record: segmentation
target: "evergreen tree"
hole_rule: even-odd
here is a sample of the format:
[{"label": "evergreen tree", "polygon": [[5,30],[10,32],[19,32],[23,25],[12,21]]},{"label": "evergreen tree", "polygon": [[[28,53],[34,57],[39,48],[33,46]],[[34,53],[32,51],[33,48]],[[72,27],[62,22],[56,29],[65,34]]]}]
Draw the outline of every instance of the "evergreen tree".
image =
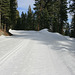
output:
[{"label": "evergreen tree", "polygon": [[12,30],[15,26],[17,21],[16,17],[17,13],[17,0],[10,0],[10,14],[11,18]]},{"label": "evergreen tree", "polygon": [[59,19],[58,21],[59,17],[59,1],[57,0],[49,0],[51,1],[48,0],[47,4],[48,2],[47,7],[50,17],[51,25],[53,33],[54,32],[58,32],[59,26],[58,27],[59,23]]},{"label": "evergreen tree", "polygon": [[36,25],[37,23],[36,27],[37,25],[37,30],[43,29],[44,28],[48,28],[49,30],[50,26],[49,27],[50,23],[50,17],[49,13],[47,9],[47,5],[45,8],[46,1],[44,0],[35,0],[35,5],[34,3],[35,7],[36,8],[34,8],[37,20],[37,21]]},{"label": "evergreen tree", "polygon": [[59,26],[59,33],[62,34],[63,34],[63,27],[67,20],[67,0],[61,0],[59,1],[60,5],[59,16],[59,23],[60,21]]},{"label": "evergreen tree", "polygon": [[19,18],[21,17],[17,18],[17,22],[14,28],[16,30],[20,30],[21,28],[21,24],[22,26],[21,22],[21,18]]},{"label": "evergreen tree", "polygon": [[34,3],[35,8],[34,8],[37,19],[37,26],[36,24],[37,27],[38,32],[40,29],[40,25],[42,13],[42,8],[43,0],[35,0],[35,5]]},{"label": "evergreen tree", "polygon": [[27,29],[27,14],[25,12],[24,19],[24,27],[26,31]]},{"label": "evergreen tree", "polygon": [[45,28],[49,29],[50,27],[50,19],[49,14],[47,8],[45,8],[42,12],[41,16],[40,17],[41,21],[40,19],[41,23],[40,21],[40,29],[44,29]]},{"label": "evergreen tree", "polygon": [[28,30],[32,30],[33,28],[33,16],[30,4],[29,6],[28,11],[27,22],[27,24]]},{"label": "evergreen tree", "polygon": [[25,20],[25,15],[22,11],[21,18],[21,29],[24,30],[25,26],[24,28]]},{"label": "evergreen tree", "polygon": [[[0,0],[0,29],[8,33],[8,34],[11,34],[9,33],[9,29],[11,27],[11,23],[15,24],[15,22],[14,21],[12,22],[12,20],[14,19],[14,17],[16,17],[15,20],[16,21],[16,18],[18,17],[18,11],[16,11],[16,9],[15,9],[15,4],[11,2],[13,2],[13,0]],[[17,13],[17,16],[16,15],[14,16],[13,14],[14,14],[13,12],[11,12],[11,9],[13,11],[13,9],[15,9],[15,13]],[[15,0],[15,3],[17,3],[16,0]],[[13,8],[12,8],[13,7]],[[12,15],[12,16],[11,15]]]},{"label": "evergreen tree", "polygon": [[[35,5],[34,3],[35,7],[34,9],[35,11],[37,16],[38,22],[39,23],[38,26],[40,28],[45,28],[46,28],[46,24],[45,23],[49,23],[48,24],[48,28],[52,30],[54,32],[58,32],[62,34],[63,32],[63,27],[67,20],[67,0],[61,0],[63,1],[57,0],[35,0]],[[48,16],[45,20],[48,19],[48,21],[46,21],[48,22],[44,21],[44,19],[45,17],[43,16],[47,16],[48,14]],[[45,10],[47,14],[43,13],[45,12]],[[44,23],[45,25],[45,27],[44,27]],[[46,11],[46,10],[47,10],[48,11]],[[45,14],[46,15],[44,15],[44,14]],[[64,15],[64,16],[63,17],[63,15]]]},{"label": "evergreen tree", "polygon": [[[2,21],[1,29],[4,29],[4,31],[8,32],[10,23],[10,0],[2,0],[1,5],[1,23]],[[8,9],[8,10],[7,11],[7,9]]]}]

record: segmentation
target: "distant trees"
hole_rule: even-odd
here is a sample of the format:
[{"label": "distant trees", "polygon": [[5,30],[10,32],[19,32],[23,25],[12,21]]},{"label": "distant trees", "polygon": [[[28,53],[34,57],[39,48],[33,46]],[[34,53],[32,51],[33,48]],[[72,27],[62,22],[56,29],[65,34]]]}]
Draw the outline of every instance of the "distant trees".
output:
[{"label": "distant trees", "polygon": [[21,18],[20,16],[17,20],[17,23],[15,27],[15,29],[21,30],[19,29],[24,30],[36,30],[36,28],[35,23],[36,23],[35,19],[35,15],[31,9],[31,6],[29,4],[28,12],[27,13],[23,13],[22,11]]},{"label": "distant trees", "polygon": [[28,29],[27,27],[28,30],[33,30],[33,26],[34,28],[33,23],[33,14],[31,8],[31,6],[29,5],[27,18],[27,25]]}]

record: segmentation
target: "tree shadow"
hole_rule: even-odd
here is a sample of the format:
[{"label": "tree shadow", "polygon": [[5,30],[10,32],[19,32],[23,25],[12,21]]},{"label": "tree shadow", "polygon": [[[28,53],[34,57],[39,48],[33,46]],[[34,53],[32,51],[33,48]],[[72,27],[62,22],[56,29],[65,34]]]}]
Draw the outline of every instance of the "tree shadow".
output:
[{"label": "tree shadow", "polygon": [[23,39],[29,39],[37,41],[43,44],[47,45],[51,47],[51,49],[61,51],[69,51],[75,53],[75,39],[72,40],[68,39],[64,36],[57,33],[53,33],[46,31],[15,31],[17,32],[13,34],[13,36],[7,38],[13,38],[18,39],[16,38]]}]

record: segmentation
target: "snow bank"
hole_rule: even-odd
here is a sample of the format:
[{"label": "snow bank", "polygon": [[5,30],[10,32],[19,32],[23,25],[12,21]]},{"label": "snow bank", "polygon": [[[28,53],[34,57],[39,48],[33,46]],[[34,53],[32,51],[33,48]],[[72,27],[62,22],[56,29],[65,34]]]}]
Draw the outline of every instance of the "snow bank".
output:
[{"label": "snow bank", "polygon": [[1,35],[0,38],[5,38],[5,36],[3,35]]}]

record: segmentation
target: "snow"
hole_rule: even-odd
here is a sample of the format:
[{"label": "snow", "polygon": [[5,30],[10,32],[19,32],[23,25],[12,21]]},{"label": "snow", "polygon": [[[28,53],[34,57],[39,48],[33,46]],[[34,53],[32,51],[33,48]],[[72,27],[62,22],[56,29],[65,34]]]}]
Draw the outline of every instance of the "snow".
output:
[{"label": "snow", "polygon": [[57,33],[52,33],[47,31],[49,30],[46,29],[44,29],[40,31],[25,31],[17,30],[19,31],[14,30],[10,30],[11,33],[15,35],[11,36],[0,36],[0,75],[75,75],[75,39],[73,38],[66,37],[61,35]]}]

